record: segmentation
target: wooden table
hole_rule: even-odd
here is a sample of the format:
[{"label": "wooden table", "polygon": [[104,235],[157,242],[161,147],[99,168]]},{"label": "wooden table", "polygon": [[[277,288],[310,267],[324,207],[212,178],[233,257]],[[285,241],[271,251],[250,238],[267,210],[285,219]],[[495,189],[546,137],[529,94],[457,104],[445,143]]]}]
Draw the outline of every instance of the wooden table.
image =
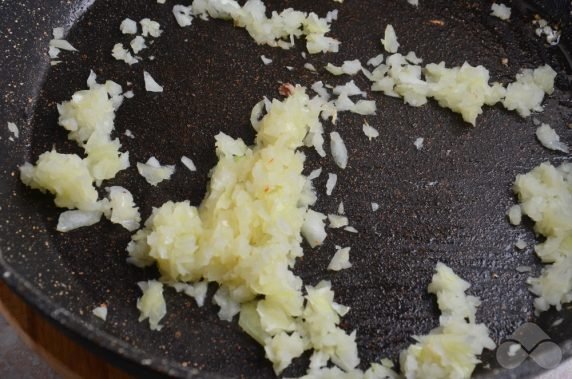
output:
[{"label": "wooden table", "polygon": [[65,336],[36,311],[26,304],[0,280],[0,312],[17,331],[24,342],[45,360],[61,375],[65,378],[100,378],[105,379],[110,378],[127,379],[132,377],[120,370]]}]

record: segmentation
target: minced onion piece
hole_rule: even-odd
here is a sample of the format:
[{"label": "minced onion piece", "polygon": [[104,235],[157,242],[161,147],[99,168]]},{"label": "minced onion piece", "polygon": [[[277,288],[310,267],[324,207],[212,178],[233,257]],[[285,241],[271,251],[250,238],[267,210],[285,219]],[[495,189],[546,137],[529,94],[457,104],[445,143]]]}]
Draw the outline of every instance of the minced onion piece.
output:
[{"label": "minced onion piece", "polygon": [[553,150],[560,151],[564,153],[569,153],[569,149],[567,145],[561,141],[559,136],[550,125],[544,123],[536,129],[536,136],[541,144],[548,149]]},{"label": "minced onion piece", "polygon": [[381,41],[383,45],[385,50],[390,53],[396,53],[400,45],[397,40],[397,37],[394,29],[392,25],[388,24],[386,27],[384,37]]},{"label": "minced onion piece", "polygon": [[265,57],[267,56],[261,55],[260,57],[262,61],[265,65],[267,65],[271,63],[272,63],[272,59]]},{"label": "minced onion piece", "polygon": [[12,122],[7,122],[7,124],[8,130],[12,133],[15,138],[19,138],[19,130],[16,124]]},{"label": "minced onion piece", "polygon": [[432,330],[429,334],[415,337],[416,343],[410,346],[400,354],[400,360],[401,372],[405,378],[469,378],[479,361],[476,356],[482,353],[485,348],[491,350],[496,347],[494,342],[489,336],[489,331],[485,324],[476,324],[476,311],[481,302],[477,297],[465,295],[465,291],[470,288],[470,284],[459,277],[448,267],[444,264],[439,262],[436,267],[436,271],[428,288],[428,292],[437,295],[437,303],[441,312],[441,316],[439,320],[440,326]]},{"label": "minced onion piece", "polygon": [[336,185],[337,181],[337,175],[333,173],[328,173],[328,179],[326,183],[326,193],[329,197],[331,195]]},{"label": "minced onion piece", "polygon": [[526,249],[525,248],[527,247],[527,243],[523,240],[519,238],[516,242],[514,246],[520,250]]},{"label": "minced onion piece", "polygon": [[382,54],[380,54],[376,56],[371,58],[367,61],[367,65],[369,65],[375,67],[379,66],[382,62],[383,64],[384,55]]},{"label": "minced onion piece", "polygon": [[515,225],[520,225],[522,218],[522,210],[520,206],[521,205],[516,204],[516,205],[511,206],[507,212],[507,215],[511,224],[517,226]]},{"label": "minced onion piece", "polygon": [[146,71],[143,72],[144,76],[145,88],[147,92],[163,92],[163,87],[157,83],[151,75]]},{"label": "minced onion piece", "polygon": [[511,8],[506,6],[507,5],[494,3],[491,6],[491,15],[497,17],[502,20],[509,20],[511,15]]},{"label": "minced onion piece", "polygon": [[185,167],[187,167],[191,172],[197,171],[197,169],[193,161],[189,158],[185,156],[181,156],[181,161]]},{"label": "minced onion piece", "polygon": [[347,165],[348,159],[348,153],[344,142],[338,132],[331,132],[330,135],[330,147],[331,151],[334,161],[340,168],[345,169]]},{"label": "minced onion piece", "polygon": [[358,233],[358,230],[352,226],[346,226],[344,229],[345,231],[353,233]]},{"label": "minced onion piece", "polygon": [[535,222],[534,228],[535,232],[545,237],[544,241],[534,246],[534,250],[539,258],[545,265],[538,277],[530,277],[527,281],[530,286],[530,291],[537,296],[534,301],[535,310],[537,314],[545,311],[554,306],[558,312],[562,309],[562,305],[572,301],[572,247],[570,243],[572,239],[572,229],[570,225],[572,210],[572,163],[566,162],[556,167],[547,162],[541,164],[526,174],[517,175],[513,188],[514,192],[518,195],[520,210]]},{"label": "minced onion piece", "polygon": [[424,142],[424,138],[420,137],[418,137],[414,142],[414,144],[417,150],[421,150],[423,146]]},{"label": "minced onion piece", "polygon": [[154,37],[158,37],[162,34],[162,30],[160,29],[160,25],[159,23],[148,18],[143,18],[145,19],[140,20],[140,22],[142,29],[142,35],[145,37],[149,36]]},{"label": "minced onion piece", "polygon": [[139,282],[138,285],[144,294],[137,300],[137,308],[140,312],[139,322],[148,319],[149,321],[150,329],[159,331],[163,328],[159,323],[166,314],[167,310],[165,300],[163,296],[163,284],[155,280],[151,280],[146,282]]},{"label": "minced onion piece", "polygon": [[344,204],[342,200],[338,206],[338,208],[337,213],[341,215],[344,215],[345,213]]},{"label": "minced onion piece", "polygon": [[532,270],[533,269],[529,266],[524,266],[520,265],[522,266],[517,266],[515,270],[520,273],[531,272]]},{"label": "minced onion piece", "polygon": [[104,321],[106,321],[108,313],[108,309],[106,304],[103,304],[98,307],[94,308],[92,311],[93,315],[99,318]]},{"label": "minced onion piece", "polygon": [[139,53],[140,51],[148,47],[147,46],[145,43],[145,39],[141,36],[136,36],[130,43],[130,45],[132,49],[135,54]]},{"label": "minced onion piece", "polygon": [[68,210],[60,214],[57,225],[56,230],[60,232],[67,232],[79,228],[93,225],[99,222],[103,213],[99,210],[95,211],[75,210]]},{"label": "minced onion piece", "polygon": [[133,231],[139,229],[141,218],[138,209],[135,204],[132,194],[126,189],[120,186],[113,186],[105,188],[108,194],[107,210],[105,210],[107,218],[114,223],[119,224],[129,231]]},{"label": "minced onion piece", "polygon": [[131,55],[131,53],[126,49],[125,48],[122,43],[119,43],[115,44],[112,50],[112,55],[116,60],[120,60],[130,65],[137,63],[139,60]]},{"label": "minced onion piece", "polygon": [[123,34],[136,34],[137,32],[137,24],[134,20],[127,18],[126,18],[121,22],[120,27],[120,29]]},{"label": "minced onion piece", "polygon": [[371,204],[371,208],[373,212],[377,211],[379,208],[379,204],[375,202],[372,202]]},{"label": "minced onion piece", "polygon": [[342,216],[333,214],[328,214],[329,227],[332,228],[339,228],[343,227],[348,226],[349,222],[348,218],[346,216]]},{"label": "minced onion piece", "polygon": [[306,63],[304,64],[304,68],[305,68],[310,71],[315,72],[317,71],[314,65],[310,63]]},{"label": "minced onion piece", "polygon": [[327,236],[325,229],[324,219],[325,221],[326,217],[324,214],[308,209],[304,218],[304,222],[301,229],[301,233],[312,248],[322,244]]},{"label": "minced onion piece", "polygon": [[193,18],[192,13],[192,6],[174,5],[172,12],[179,26],[182,27],[191,26]]},{"label": "minced onion piece", "polygon": [[365,121],[362,127],[364,133],[368,138],[371,142],[372,138],[375,138],[379,136],[379,133],[375,128],[371,127],[367,121]]},{"label": "minced onion piece", "polygon": [[344,248],[338,249],[332,258],[327,268],[328,270],[337,271],[353,267],[349,260],[349,254],[351,249],[349,246]]},{"label": "minced onion piece", "polygon": [[124,92],[123,95],[125,98],[130,99],[134,97],[134,92],[131,90]]},{"label": "minced onion piece", "polygon": [[166,165],[162,166],[156,158],[153,156],[148,159],[146,163],[137,162],[137,169],[140,175],[144,177],[147,182],[153,186],[155,186],[161,182],[165,180],[169,180],[175,170],[175,165]]}]

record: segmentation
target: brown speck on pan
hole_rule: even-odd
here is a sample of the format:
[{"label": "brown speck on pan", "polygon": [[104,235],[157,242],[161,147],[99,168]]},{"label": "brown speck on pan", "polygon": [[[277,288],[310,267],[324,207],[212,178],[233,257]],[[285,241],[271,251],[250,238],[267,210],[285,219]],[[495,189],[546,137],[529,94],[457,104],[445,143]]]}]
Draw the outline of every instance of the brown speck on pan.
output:
[{"label": "brown speck on pan", "polygon": [[442,20],[436,19],[432,19],[428,21],[429,23],[430,24],[438,26],[444,26],[445,24],[446,23]]},{"label": "brown speck on pan", "polygon": [[279,94],[286,97],[292,95],[293,91],[294,93],[295,88],[292,84],[288,83],[282,83],[279,88],[278,90]]},{"label": "brown speck on pan", "polygon": [[506,66],[508,65],[509,59],[505,57],[501,59],[501,63]]}]

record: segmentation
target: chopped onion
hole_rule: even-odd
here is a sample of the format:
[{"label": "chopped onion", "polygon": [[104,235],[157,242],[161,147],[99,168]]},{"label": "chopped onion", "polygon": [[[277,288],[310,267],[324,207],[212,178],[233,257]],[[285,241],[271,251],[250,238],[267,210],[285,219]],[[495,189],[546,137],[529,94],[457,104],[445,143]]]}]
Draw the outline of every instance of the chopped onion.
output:
[{"label": "chopped onion", "polygon": [[324,222],[326,218],[324,214],[308,209],[304,218],[304,222],[301,229],[301,233],[312,248],[322,244],[325,239],[327,235]]},{"label": "chopped onion", "polygon": [[138,229],[140,224],[141,218],[138,209],[135,204],[132,194],[126,189],[120,186],[112,186],[106,188],[109,200],[108,203],[108,210],[106,215],[111,222],[119,224],[129,231],[133,231]]},{"label": "chopped onion", "polygon": [[68,41],[61,39],[53,39],[49,41],[49,46],[52,47],[62,50],[71,51],[77,51],[77,49],[71,45]]},{"label": "chopped onion", "polygon": [[147,47],[145,43],[145,39],[141,36],[136,36],[130,43],[130,45],[132,49],[135,54],[139,53],[139,52]]},{"label": "chopped onion", "polygon": [[337,175],[332,173],[329,173],[328,175],[328,179],[326,185],[326,193],[329,197],[331,195],[336,185],[337,181]]},{"label": "chopped onion", "polygon": [[132,56],[130,52],[126,49],[125,48],[122,43],[118,43],[116,44],[115,44],[112,50],[112,55],[116,60],[120,60],[130,65],[134,64],[138,62],[138,59]]},{"label": "chopped onion", "polygon": [[12,133],[15,138],[19,138],[19,130],[16,124],[12,122],[8,122],[7,124],[8,130]]},{"label": "chopped onion", "polygon": [[400,45],[397,40],[397,37],[394,29],[392,25],[388,24],[385,30],[384,40],[383,38],[381,41],[385,50],[390,53],[396,53]]},{"label": "chopped onion", "polygon": [[384,55],[382,54],[380,54],[376,56],[371,58],[367,61],[367,64],[372,66],[375,67],[379,66],[382,62],[383,64]]},{"label": "chopped onion", "polygon": [[57,225],[56,230],[62,232],[66,232],[82,227],[94,225],[100,221],[102,215],[101,211],[68,210],[60,214]]},{"label": "chopped onion", "polygon": [[522,218],[522,212],[521,208],[518,204],[510,207],[507,213],[507,215],[511,224],[517,226],[515,225],[520,225]]},{"label": "chopped onion", "polygon": [[348,159],[348,153],[344,142],[338,132],[331,132],[330,135],[330,147],[331,151],[334,161],[340,168],[345,169],[347,165]]},{"label": "chopped onion", "polygon": [[120,27],[120,29],[123,34],[136,34],[137,32],[137,24],[134,20],[127,18],[126,18],[121,22]]},{"label": "chopped onion", "polygon": [[143,72],[144,76],[145,88],[147,92],[163,92],[163,87],[157,83],[151,75],[146,71]]},{"label": "chopped onion", "polygon": [[511,13],[511,8],[506,6],[507,5],[494,3],[491,6],[491,15],[497,17],[502,20],[506,20],[510,19]]},{"label": "chopped onion", "polygon": [[145,18],[141,20],[140,19],[140,23],[142,28],[142,35],[145,37],[151,36],[152,37],[158,37],[162,34],[162,30],[160,28],[160,24],[157,22],[149,19],[149,18]]},{"label": "chopped onion", "polygon": [[182,27],[191,26],[193,18],[192,13],[192,6],[175,5],[172,10],[172,12],[179,26]]},{"label": "chopped onion", "polygon": [[369,125],[367,121],[365,121],[362,127],[364,133],[368,138],[371,141],[372,138],[376,138],[379,136],[379,132],[374,128]]},{"label": "chopped onion", "polygon": [[569,148],[565,143],[561,142],[558,134],[547,124],[543,123],[536,131],[536,136],[542,145],[548,149],[553,150],[560,151],[564,153],[569,153]]},{"label": "chopped onion", "polygon": [[139,282],[138,285],[144,294],[137,300],[137,307],[140,312],[139,322],[149,318],[150,329],[159,331],[163,328],[159,323],[166,314],[167,310],[165,300],[163,296],[163,284],[155,280],[151,280],[146,282]]},{"label": "chopped onion", "polygon": [[310,71],[315,72],[317,71],[314,65],[310,63],[306,63],[304,64],[304,68],[305,68]]},{"label": "chopped onion", "polygon": [[527,247],[527,243],[523,240],[522,239],[518,239],[515,244],[515,247],[521,250],[525,249]]},{"label": "chopped onion", "polygon": [[104,304],[100,305],[102,306],[97,307],[92,310],[93,315],[94,315],[104,321],[106,321],[108,313],[108,309],[106,305]]},{"label": "chopped onion", "polygon": [[267,65],[271,63],[272,63],[272,59],[265,57],[267,56],[261,55],[260,57],[262,61],[265,65]]},{"label": "chopped onion", "polygon": [[342,200],[338,206],[338,211],[337,209],[338,214],[343,215],[345,214],[344,204]]},{"label": "chopped onion", "polygon": [[351,226],[346,226],[344,229],[345,231],[353,233],[358,233],[358,230],[355,228]]},{"label": "chopped onion", "polygon": [[330,214],[328,214],[329,227],[332,228],[340,228],[348,225],[349,221],[347,217],[338,215]]},{"label": "chopped onion", "polygon": [[193,161],[189,158],[185,156],[181,156],[181,161],[185,167],[186,166],[191,172],[197,171],[197,169]]},{"label": "chopped onion", "polygon": [[379,204],[375,202],[372,202],[371,204],[371,208],[373,212],[377,211],[379,208]]},{"label": "chopped onion", "polygon": [[414,142],[414,144],[417,150],[421,150],[423,147],[424,142],[424,138],[420,137],[418,137]]},{"label": "chopped onion", "polygon": [[140,175],[144,177],[147,182],[153,186],[157,186],[162,181],[170,179],[175,170],[175,165],[169,165],[161,166],[158,160],[154,157],[150,157],[145,164],[138,162],[137,165],[137,169]]},{"label": "chopped onion", "polygon": [[337,271],[353,267],[349,260],[349,254],[351,247],[346,247],[336,251],[330,262],[328,266],[328,270]]}]

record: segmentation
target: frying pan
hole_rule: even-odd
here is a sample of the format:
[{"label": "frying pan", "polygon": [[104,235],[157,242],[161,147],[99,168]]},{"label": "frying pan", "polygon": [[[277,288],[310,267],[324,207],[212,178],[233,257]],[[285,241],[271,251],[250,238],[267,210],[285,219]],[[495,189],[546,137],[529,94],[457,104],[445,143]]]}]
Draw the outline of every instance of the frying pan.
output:
[{"label": "frying pan", "polygon": [[[490,2],[469,0],[422,0],[418,10],[405,1],[349,0],[342,5],[324,0],[310,2],[301,0],[266,1],[271,11],[291,7],[323,14],[338,6],[341,18],[333,24],[331,35],[343,41],[340,53],[301,57],[302,46],[289,51],[256,45],[244,30],[235,29],[230,22],[195,20],[190,28],[179,28],[171,14],[172,4],[161,5],[151,1],[41,1],[0,2],[0,46],[2,51],[0,125],[13,120],[20,128],[20,138],[10,142],[7,129],[1,126],[0,185],[0,278],[68,335],[138,376],[273,378],[273,373],[261,347],[240,330],[236,323],[220,322],[210,301],[199,309],[191,298],[166,289],[168,311],[162,332],[151,332],[146,324],[137,322],[138,281],[159,277],[155,268],[142,270],[125,263],[129,232],[108,222],[62,234],[55,231],[59,212],[50,196],[26,188],[19,180],[17,166],[56,146],[60,152],[81,152],[57,123],[56,103],[69,99],[72,93],[83,88],[90,68],[102,79],[111,79],[136,92],[117,112],[116,131],[133,164],[112,181],[131,190],[144,218],[165,201],[188,199],[197,206],[204,195],[209,171],[216,162],[213,136],[220,131],[252,143],[254,135],[249,123],[250,108],[264,96],[277,97],[279,81],[309,85],[319,79],[335,85],[346,80],[323,74],[324,63],[358,58],[363,62],[381,52],[379,40],[388,22],[394,25],[404,52],[413,50],[427,62],[482,64],[490,70],[494,81],[509,82],[520,68],[548,63],[558,71],[555,93],[546,100],[546,110],[535,117],[552,125],[567,144],[572,143],[572,133],[566,128],[572,121],[569,53],[571,30],[569,1],[512,2],[513,15],[509,23],[489,16]],[[385,356],[396,360],[399,351],[412,342],[411,335],[426,333],[439,324],[435,298],[426,293],[436,262],[443,261],[473,285],[469,292],[483,299],[476,318],[489,326],[494,341],[501,342],[527,320],[536,323],[562,347],[564,359],[572,355],[572,310],[566,305],[561,312],[551,310],[536,318],[525,280],[529,274],[516,272],[516,266],[532,266],[532,275],[538,275],[541,265],[531,249],[536,240],[530,222],[516,228],[506,223],[505,210],[516,201],[509,187],[516,176],[547,160],[559,165],[567,157],[542,148],[535,140],[533,122],[497,107],[486,108],[474,129],[463,122],[459,116],[432,103],[419,108],[404,106],[401,100],[368,93],[378,104],[378,116],[366,118],[381,134],[369,143],[360,129],[364,118],[344,113],[336,126],[328,125],[326,131],[338,130],[345,139],[350,158],[346,171],[337,170],[332,160],[307,149],[307,171],[319,167],[340,177],[333,196],[320,196],[315,208],[332,214],[341,200],[358,235],[331,229],[325,244],[315,250],[305,246],[306,253],[294,270],[311,286],[323,279],[331,280],[338,302],[352,307],[341,326],[348,330],[356,329],[363,369]],[[147,17],[158,20],[166,31],[143,54],[155,56],[131,67],[110,57],[114,43],[130,41],[117,28],[125,16],[137,20]],[[512,371],[500,369],[492,352],[485,352],[474,376],[490,378],[533,377],[542,370],[530,360]],[[155,155],[162,163],[179,165],[172,180],[151,188],[135,171],[134,164]],[[62,52],[62,64],[51,68],[46,51],[52,27],[65,26],[67,38],[80,52]],[[549,47],[535,36],[531,21],[534,12],[560,24],[563,31],[560,46]],[[336,245],[351,246],[353,268],[332,274],[325,270]],[[144,68],[166,89],[160,94],[144,92],[142,76]],[[285,372],[286,376],[302,375],[309,359],[306,353]],[[106,323],[92,316],[91,309],[106,302],[110,310]],[[198,171],[193,174],[177,163],[183,154],[197,162]],[[529,245],[524,251],[514,250],[513,243],[521,236]],[[306,60],[319,68],[320,75],[302,68]],[[412,142],[418,137],[425,137],[424,148],[417,151]],[[359,76],[354,79],[360,88],[370,88],[366,80]],[[260,60],[262,53],[274,61],[266,67]],[[372,213],[369,203],[378,202],[381,209]],[[324,175],[315,182],[323,194]],[[125,129],[133,131],[134,140],[123,135]]]}]

